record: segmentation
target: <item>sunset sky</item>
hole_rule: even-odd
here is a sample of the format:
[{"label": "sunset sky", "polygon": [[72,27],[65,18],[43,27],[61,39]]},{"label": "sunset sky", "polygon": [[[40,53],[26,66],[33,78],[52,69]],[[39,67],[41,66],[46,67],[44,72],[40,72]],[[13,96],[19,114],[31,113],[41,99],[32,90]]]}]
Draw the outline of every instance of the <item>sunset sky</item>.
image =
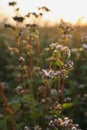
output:
[{"label": "sunset sky", "polygon": [[[51,20],[52,22],[57,21],[62,18],[63,19],[66,21],[70,22],[75,23],[79,20],[77,19],[81,19],[82,23],[86,23],[87,21],[87,0],[16,0],[18,4],[19,8],[20,6],[21,12],[22,14],[26,14],[30,11],[37,11],[37,7],[45,6],[49,8],[51,10],[50,12],[45,14],[44,17],[45,20]],[[13,13],[12,8],[8,6],[8,2],[16,1],[14,0],[0,0],[0,15],[2,15],[2,18],[6,16],[13,15]]]}]

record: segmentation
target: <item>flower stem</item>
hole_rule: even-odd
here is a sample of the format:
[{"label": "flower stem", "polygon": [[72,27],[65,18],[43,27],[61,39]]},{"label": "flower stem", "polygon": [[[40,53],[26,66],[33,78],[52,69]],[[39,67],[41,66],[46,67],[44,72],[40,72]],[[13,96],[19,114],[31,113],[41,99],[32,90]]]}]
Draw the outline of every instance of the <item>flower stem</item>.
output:
[{"label": "flower stem", "polygon": [[59,94],[60,86],[60,76],[58,79],[58,92]]},{"label": "flower stem", "polygon": [[8,111],[9,115],[12,128],[12,130],[16,130],[13,118],[12,116],[14,113],[8,104],[7,98],[2,87],[1,80],[0,83],[0,90],[4,101],[6,105],[6,110]]},{"label": "flower stem", "polygon": [[64,97],[64,93],[65,83],[65,79],[63,79],[62,88],[62,109],[63,109]]}]

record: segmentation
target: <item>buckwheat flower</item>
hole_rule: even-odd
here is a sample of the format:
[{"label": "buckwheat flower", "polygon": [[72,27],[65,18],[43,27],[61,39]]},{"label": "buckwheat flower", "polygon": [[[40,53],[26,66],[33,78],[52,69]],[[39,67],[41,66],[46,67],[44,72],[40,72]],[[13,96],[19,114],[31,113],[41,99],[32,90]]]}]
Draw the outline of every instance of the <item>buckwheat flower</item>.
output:
[{"label": "buckwheat flower", "polygon": [[71,70],[73,67],[73,63],[74,65],[73,61],[69,60],[68,59],[65,65],[65,68],[69,70]]},{"label": "buckwheat flower", "polygon": [[48,71],[44,69],[42,71],[45,76],[48,77],[49,75]]},{"label": "buckwheat flower", "polygon": [[67,72],[67,70],[66,69],[62,69],[61,72],[61,76],[67,78],[68,77]]},{"label": "buckwheat flower", "polygon": [[50,50],[50,48],[45,48],[44,50],[45,52],[49,52]]},{"label": "buckwheat flower", "polygon": [[54,119],[54,122],[55,126],[58,126],[58,119]]},{"label": "buckwheat flower", "polygon": [[71,130],[79,130],[75,127],[72,127]]},{"label": "buckwheat flower", "polygon": [[61,125],[63,121],[61,118],[58,118],[58,124]]},{"label": "buckwheat flower", "polygon": [[87,49],[87,44],[83,43],[85,44],[82,44],[82,47],[85,49]]},{"label": "buckwheat flower", "polygon": [[30,126],[26,126],[25,125],[24,130],[32,130],[28,127]]},{"label": "buckwheat flower", "polygon": [[62,108],[60,104],[58,104],[53,108],[60,113],[61,113]]},{"label": "buckwheat flower", "polygon": [[55,74],[53,70],[52,69],[48,70],[43,69],[42,71],[44,78],[45,78],[49,79],[54,77]]},{"label": "buckwheat flower", "polygon": [[56,71],[54,75],[56,77],[61,77],[61,73],[62,75],[61,71]]},{"label": "buckwheat flower", "polygon": [[55,127],[53,120],[52,119],[49,123],[49,127],[53,127],[51,128]]},{"label": "buckwheat flower", "polygon": [[24,41],[23,39],[22,44],[24,47],[27,45],[27,41],[25,40]]},{"label": "buckwheat flower", "polygon": [[20,63],[24,63],[25,61],[25,60],[21,55],[18,60],[19,60]]},{"label": "buckwheat flower", "polygon": [[21,92],[23,89],[23,87],[21,86],[19,86],[15,88],[14,92],[18,93],[16,94],[21,94]]},{"label": "buckwheat flower", "polygon": [[66,46],[63,46],[61,50],[63,53],[69,57],[70,57],[71,53],[70,49]]},{"label": "buckwheat flower", "polygon": [[53,77],[55,73],[54,72],[51,68],[48,72],[49,72],[49,75]]},{"label": "buckwheat flower", "polygon": [[34,127],[34,130],[42,130],[42,128],[41,127],[37,125],[37,126]]},{"label": "buckwheat flower", "polygon": [[64,100],[64,102],[68,102],[67,103],[71,102],[71,98],[70,97],[66,97]]},{"label": "buckwheat flower", "polygon": [[73,32],[73,28],[69,23],[65,23],[62,19],[61,22],[58,26],[58,27],[62,32],[64,35],[69,34],[72,30]]},{"label": "buckwheat flower", "polygon": [[56,44],[54,43],[52,43],[49,45],[51,49],[55,49],[56,48]]},{"label": "buckwheat flower", "polygon": [[71,120],[67,117],[65,117],[63,121],[64,122],[64,126],[67,127],[68,127],[71,122],[72,124]]},{"label": "buckwheat flower", "polygon": [[61,45],[57,45],[56,48],[57,51],[61,51],[63,46]]},{"label": "buckwheat flower", "polygon": [[55,128],[60,130],[60,128],[64,130],[82,130],[80,129],[79,129],[79,125],[78,124],[74,124],[72,119],[68,118],[69,117],[64,117],[64,119],[60,118],[56,119],[56,118],[50,121],[49,123],[49,127],[53,129],[52,130],[56,129]]}]

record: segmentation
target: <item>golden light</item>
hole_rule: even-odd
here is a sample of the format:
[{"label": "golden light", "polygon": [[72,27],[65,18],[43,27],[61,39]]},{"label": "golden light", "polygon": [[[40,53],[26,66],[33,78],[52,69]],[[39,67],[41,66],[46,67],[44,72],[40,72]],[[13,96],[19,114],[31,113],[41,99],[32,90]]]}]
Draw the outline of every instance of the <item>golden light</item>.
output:
[{"label": "golden light", "polygon": [[[20,8],[21,13],[24,14],[29,13],[27,12],[33,11],[37,12],[37,7],[45,6],[49,8],[51,10],[50,12],[45,14],[44,17],[45,20],[49,20],[53,22],[56,22],[60,20],[61,19],[65,19],[63,20],[73,23],[77,23],[79,19],[81,24],[87,23],[87,9],[86,4],[87,6],[87,0],[16,0],[18,4],[18,5]],[[12,8],[8,6],[8,1],[10,2],[13,0],[1,0],[0,7],[1,8],[3,8],[3,10],[0,10],[1,11],[0,14],[3,13],[4,16],[4,14],[11,15],[13,14]]]}]

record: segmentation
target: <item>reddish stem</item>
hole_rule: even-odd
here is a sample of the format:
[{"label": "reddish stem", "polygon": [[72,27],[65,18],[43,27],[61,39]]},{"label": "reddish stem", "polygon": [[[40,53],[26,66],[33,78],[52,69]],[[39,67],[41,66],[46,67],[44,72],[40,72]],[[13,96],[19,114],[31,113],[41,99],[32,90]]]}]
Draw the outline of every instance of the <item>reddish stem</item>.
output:
[{"label": "reddish stem", "polygon": [[46,103],[47,99],[47,86],[45,86],[44,97],[45,100],[44,105],[44,112],[43,121],[42,130],[45,130],[45,120],[47,109],[47,101]]},{"label": "reddish stem", "polygon": [[33,70],[33,66],[32,55],[30,57],[30,72],[31,74]]},{"label": "reddish stem", "polygon": [[63,79],[62,88],[62,107],[63,109],[64,97],[64,93],[65,83],[65,79]]},{"label": "reddish stem", "polygon": [[12,116],[14,113],[11,109],[9,105],[8,104],[7,98],[5,94],[2,86],[1,81],[0,82],[0,90],[4,101],[6,105],[6,110],[7,110],[9,114],[12,127],[12,130],[16,130],[15,127],[14,121]]},{"label": "reddish stem", "polygon": [[50,84],[50,101],[52,104],[52,86]]},{"label": "reddish stem", "polygon": [[58,92],[59,94],[60,86],[60,76],[58,79]]},{"label": "reddish stem", "polygon": [[36,40],[36,49],[38,56],[39,58],[40,56],[40,42],[38,38]]}]

